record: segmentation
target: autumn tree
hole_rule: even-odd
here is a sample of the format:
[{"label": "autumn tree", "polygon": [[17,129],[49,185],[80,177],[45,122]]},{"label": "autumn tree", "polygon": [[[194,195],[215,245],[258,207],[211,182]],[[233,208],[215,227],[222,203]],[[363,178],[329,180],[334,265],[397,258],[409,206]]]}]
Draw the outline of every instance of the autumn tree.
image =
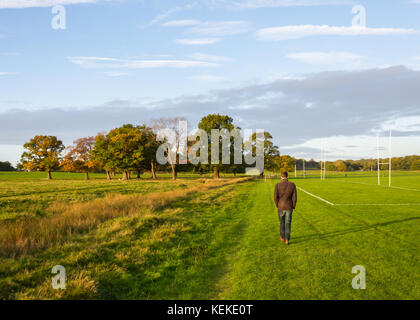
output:
[{"label": "autumn tree", "polygon": [[343,172],[347,171],[347,166],[345,162],[341,160],[339,160],[334,163],[334,164],[339,172]]},{"label": "autumn tree", "polygon": [[28,142],[23,145],[26,150],[22,155],[21,160],[22,165],[25,170],[33,171],[36,170],[42,171],[46,171],[47,175],[47,179],[51,180],[51,172],[59,167],[61,158],[61,154],[65,148],[61,140],[59,140],[54,136],[46,136],[40,135],[34,137]]},{"label": "autumn tree", "polygon": [[296,162],[296,159],[288,155],[282,155],[280,156],[274,157],[274,160],[276,169],[277,169],[282,172],[290,172],[294,170]]},{"label": "autumn tree", "polygon": [[73,142],[74,144],[73,146],[69,146],[67,154],[65,155],[61,165],[64,171],[70,171],[85,172],[85,179],[89,181],[89,172],[97,167],[98,163],[94,161],[94,159],[91,153],[95,142],[95,137],[87,137],[85,138],[81,138]]}]

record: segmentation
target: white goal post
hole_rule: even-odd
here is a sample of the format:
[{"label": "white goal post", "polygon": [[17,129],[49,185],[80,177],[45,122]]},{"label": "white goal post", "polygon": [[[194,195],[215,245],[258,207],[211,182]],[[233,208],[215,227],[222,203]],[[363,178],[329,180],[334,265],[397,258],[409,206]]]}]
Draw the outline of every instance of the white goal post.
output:
[{"label": "white goal post", "polygon": [[388,165],[389,169],[389,187],[393,186],[392,185],[392,130],[390,130],[389,135],[389,145],[388,149],[389,155],[389,161],[387,162],[381,162],[380,157],[380,147],[379,134],[377,134],[377,158],[378,176],[378,185],[381,185],[381,178],[380,173],[381,169],[381,165]]}]

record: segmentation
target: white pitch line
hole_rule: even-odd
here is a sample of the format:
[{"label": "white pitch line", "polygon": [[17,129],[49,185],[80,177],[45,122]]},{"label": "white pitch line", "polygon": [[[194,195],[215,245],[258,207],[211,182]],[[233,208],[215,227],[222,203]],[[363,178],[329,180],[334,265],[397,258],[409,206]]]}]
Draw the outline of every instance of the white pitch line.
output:
[{"label": "white pitch line", "polygon": [[343,182],[355,184],[358,184],[370,186],[374,186],[386,188],[401,189],[401,190],[414,191],[419,192],[420,190],[416,189],[406,188],[402,187],[390,186],[392,187],[380,185],[376,184],[368,183],[353,181],[343,181]]},{"label": "white pitch line", "polygon": [[335,204],[335,206],[419,206],[420,204],[420,203],[404,203],[400,204]]},{"label": "white pitch line", "polygon": [[324,199],[309,192],[299,187],[296,188],[298,189],[309,195],[326,203],[332,206],[334,206],[334,204]]}]

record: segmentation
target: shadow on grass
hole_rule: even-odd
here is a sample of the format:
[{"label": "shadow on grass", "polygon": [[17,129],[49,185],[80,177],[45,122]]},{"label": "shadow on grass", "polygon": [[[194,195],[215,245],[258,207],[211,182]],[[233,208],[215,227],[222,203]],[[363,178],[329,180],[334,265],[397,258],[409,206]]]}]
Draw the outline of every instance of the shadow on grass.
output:
[{"label": "shadow on grass", "polygon": [[297,244],[311,241],[319,239],[325,239],[335,237],[352,233],[362,232],[368,230],[375,229],[379,227],[382,227],[394,224],[406,222],[410,221],[419,220],[420,217],[412,217],[410,218],[396,220],[380,223],[374,224],[369,226],[361,227],[357,227],[351,228],[344,230],[330,232],[317,234],[312,234],[304,236],[294,238],[293,244]]}]

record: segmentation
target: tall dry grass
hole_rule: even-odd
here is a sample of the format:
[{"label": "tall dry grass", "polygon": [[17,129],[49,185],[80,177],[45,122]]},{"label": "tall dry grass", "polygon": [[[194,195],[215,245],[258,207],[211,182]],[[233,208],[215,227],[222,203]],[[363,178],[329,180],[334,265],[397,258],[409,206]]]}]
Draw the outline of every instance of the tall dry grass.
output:
[{"label": "tall dry grass", "polygon": [[47,248],[67,238],[74,234],[85,232],[90,230],[99,224],[109,219],[157,210],[178,199],[187,197],[195,193],[203,192],[215,188],[248,181],[251,178],[240,178],[240,179],[218,180],[201,180],[202,184],[189,188],[170,191],[136,195],[108,195],[104,198],[96,199],[90,202],[70,204],[62,203],[53,203],[49,209],[51,216],[42,218],[29,218],[17,221],[7,222],[0,225],[0,255],[11,258],[24,255],[28,253]]}]

